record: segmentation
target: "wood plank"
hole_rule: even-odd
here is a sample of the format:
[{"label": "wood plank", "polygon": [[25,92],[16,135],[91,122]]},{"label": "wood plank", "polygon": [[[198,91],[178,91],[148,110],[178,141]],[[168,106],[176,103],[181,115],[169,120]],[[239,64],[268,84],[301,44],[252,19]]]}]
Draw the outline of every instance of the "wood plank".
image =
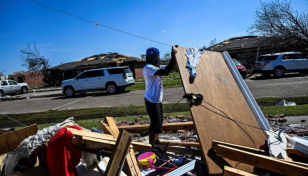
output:
[{"label": "wood plank", "polygon": [[268,156],[270,156],[269,152],[267,151],[261,150],[254,148],[242,146],[229,143],[218,141],[213,140],[212,143],[212,147],[215,151],[217,149],[218,145],[222,145],[245,151],[257,154]]},{"label": "wood plank", "polygon": [[216,152],[216,155],[221,157],[226,158],[243,163],[245,163],[257,167],[271,171],[281,174],[286,175],[295,175],[299,176],[304,175],[308,175],[308,167],[301,166],[287,162],[282,160],[276,159],[272,157],[260,155],[229,147],[228,146],[218,145]]},{"label": "wood plank", "polygon": [[180,142],[169,140],[160,139],[158,140],[162,143],[169,143],[169,146],[192,146],[198,148],[200,147],[200,143],[198,142]]},{"label": "wood plank", "polygon": [[[186,148],[176,147],[172,147],[168,146],[167,151],[168,152],[170,152],[178,154],[184,154],[188,155],[201,156],[202,154],[203,153],[199,150]],[[160,144],[156,144],[155,147],[159,147],[163,150],[165,149],[165,145]]]},{"label": "wood plank", "polygon": [[[215,156],[211,150],[211,146],[212,140],[216,140],[248,147],[254,147],[263,143],[266,139],[265,134],[260,130],[243,125],[239,125],[248,133],[243,132],[234,122],[218,115],[217,113],[221,113],[218,109],[224,112],[232,119],[258,127],[260,127],[252,111],[247,103],[221,54],[217,52],[206,51],[202,54],[198,65],[196,68],[197,75],[192,84],[189,80],[190,75],[186,67],[187,60],[185,47],[172,47],[177,51],[176,58],[185,93],[191,93],[202,94],[205,101],[217,108],[217,110],[204,102],[202,102],[202,106],[192,106],[190,109],[195,127],[198,135],[205,160],[210,174],[221,174],[224,163],[220,163],[219,159]],[[250,173],[253,169],[253,167],[241,164],[239,168]],[[233,167],[238,163],[228,160],[225,160]],[[203,106],[207,107],[208,109],[204,108]],[[251,142],[250,136],[253,140]]]},{"label": "wood plank", "polygon": [[287,152],[288,154],[295,155],[303,157],[308,158],[308,155],[299,151],[292,148],[287,148]]},{"label": "wood plank", "polygon": [[13,131],[0,135],[0,154],[2,154],[15,150],[22,141],[26,138],[37,133],[38,129],[37,125],[35,124],[32,125],[18,130]]},{"label": "wood plank", "polygon": [[114,117],[108,117],[107,115],[106,119],[107,123],[112,131],[116,133],[118,135],[119,135],[119,131],[118,127],[117,127],[115,122],[113,118]]},{"label": "wood plank", "polygon": [[79,130],[71,128],[67,128],[71,133],[72,131],[72,134],[80,136],[84,136],[89,137],[100,139],[107,140],[116,141],[117,139],[117,138],[111,135],[107,134],[92,132],[84,130]]},{"label": "wood plank", "polygon": [[0,134],[2,134],[10,132],[10,130],[2,129],[0,129]]},{"label": "wood plank", "polygon": [[[188,122],[184,122],[174,123],[163,123],[163,125],[161,129],[163,131],[183,130],[195,130],[194,125],[192,121]],[[149,130],[149,124],[144,124],[146,125],[134,125],[122,126],[118,126],[118,129],[121,130],[125,130],[129,132],[139,133],[142,132],[148,132]]]},{"label": "wood plank", "polygon": [[226,166],[224,168],[223,174],[221,175],[226,176],[257,176],[257,175],[250,173],[240,170],[238,170],[238,169]]},{"label": "wood plank", "polygon": [[125,158],[128,151],[128,149],[132,140],[128,132],[124,131],[121,131],[119,135],[114,149],[112,153],[112,155],[109,161],[107,166],[106,171],[104,174],[104,176],[110,176],[119,175],[120,172],[124,163]]},{"label": "wood plank", "polygon": [[[129,153],[128,153],[126,158],[125,161],[124,165],[127,171],[129,176],[141,176],[140,170],[138,165],[137,162],[134,151],[133,149],[129,149]],[[101,122],[101,126],[103,131],[108,134],[112,134],[114,137],[118,137],[119,131],[119,130],[120,129],[116,128],[111,129],[109,125],[105,123]],[[113,127],[116,126],[115,122],[112,118],[111,120],[112,117],[108,117],[108,123],[112,125]],[[136,144],[132,146],[140,146]]]}]

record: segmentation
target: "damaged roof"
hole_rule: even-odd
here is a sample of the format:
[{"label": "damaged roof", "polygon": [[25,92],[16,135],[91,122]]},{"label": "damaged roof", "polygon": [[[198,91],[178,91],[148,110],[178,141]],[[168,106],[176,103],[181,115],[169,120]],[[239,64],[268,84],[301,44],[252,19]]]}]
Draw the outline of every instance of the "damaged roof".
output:
[{"label": "damaged roof", "polygon": [[[243,49],[255,48],[260,46],[260,42],[262,38],[263,37],[257,36],[245,36],[241,37],[237,37],[231,38],[222,42],[207,48],[207,50],[220,52],[223,51],[229,51]],[[262,46],[264,46],[263,44]]]},{"label": "damaged roof", "polygon": [[121,54],[114,52],[110,52],[108,53],[104,53],[95,55],[81,59],[71,62],[65,63],[51,68],[48,70],[56,70],[58,69],[63,70],[70,69],[74,69],[78,67],[85,66],[93,66],[106,64],[117,63],[137,62],[145,62],[145,60],[139,58]]}]

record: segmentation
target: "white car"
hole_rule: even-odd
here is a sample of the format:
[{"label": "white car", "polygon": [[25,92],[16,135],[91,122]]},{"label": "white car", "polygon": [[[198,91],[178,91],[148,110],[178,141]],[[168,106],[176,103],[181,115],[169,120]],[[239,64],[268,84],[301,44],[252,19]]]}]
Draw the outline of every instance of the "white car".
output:
[{"label": "white car", "polygon": [[259,57],[256,63],[256,67],[255,72],[257,73],[261,73],[265,76],[269,76],[270,74],[274,74],[274,76],[278,77],[282,77],[286,71],[289,72],[299,72],[304,73],[308,72],[308,59],[307,55],[305,55],[299,52],[283,52],[281,53],[277,53],[262,55]]},{"label": "white car", "polygon": [[16,81],[10,80],[1,80],[0,93],[0,97],[1,97],[7,94],[23,93],[27,93],[29,89],[29,87],[27,83],[17,83]]},{"label": "white car", "polygon": [[75,95],[75,93],[86,93],[87,91],[102,90],[107,90],[108,94],[113,94],[117,92],[124,92],[125,88],[134,84],[135,82],[133,75],[130,69],[126,67],[108,67],[110,68],[105,68],[86,70],[82,72],[76,77],[72,79],[66,80],[61,83],[62,93],[66,95],[67,97],[71,97]]}]

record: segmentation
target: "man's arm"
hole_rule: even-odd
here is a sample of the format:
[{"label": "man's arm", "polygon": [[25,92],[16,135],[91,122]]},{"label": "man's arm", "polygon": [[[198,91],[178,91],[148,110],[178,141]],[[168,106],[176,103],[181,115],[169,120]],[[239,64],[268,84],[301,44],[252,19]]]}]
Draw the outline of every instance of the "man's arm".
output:
[{"label": "man's arm", "polygon": [[168,64],[164,69],[160,69],[156,71],[154,75],[158,75],[157,76],[159,75],[164,76],[170,75],[169,74],[172,69],[174,69],[176,62],[175,55],[176,51],[172,51],[171,54],[171,58]]}]

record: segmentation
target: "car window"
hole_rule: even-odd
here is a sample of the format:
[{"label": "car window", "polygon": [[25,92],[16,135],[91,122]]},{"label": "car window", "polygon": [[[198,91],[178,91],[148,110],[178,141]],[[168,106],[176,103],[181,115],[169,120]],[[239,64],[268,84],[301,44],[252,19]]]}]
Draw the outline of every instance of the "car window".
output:
[{"label": "car window", "polygon": [[82,79],[87,78],[88,72],[85,72],[81,74],[76,78],[78,79]]},{"label": "car window", "polygon": [[107,69],[108,73],[112,75],[113,74],[123,74],[124,72],[122,68],[118,68],[120,69]]},{"label": "car window", "polygon": [[274,56],[260,56],[258,59],[258,61],[265,61],[276,60],[278,56],[276,55]]},{"label": "car window", "polygon": [[93,77],[97,77],[104,76],[103,71],[104,70],[98,70],[94,71],[88,71],[88,75],[87,76],[88,78]]},{"label": "car window", "polygon": [[291,60],[296,59],[296,54],[287,54],[283,55],[283,58],[281,59],[286,60]]},{"label": "car window", "polygon": [[233,60],[234,64],[237,65],[241,65],[237,60]]},{"label": "car window", "polygon": [[307,56],[303,54],[294,54],[294,59],[307,59]]},{"label": "car window", "polygon": [[16,85],[18,84],[14,81],[8,81],[9,83],[9,85]]},{"label": "car window", "polygon": [[132,73],[130,69],[129,68],[125,68],[124,71],[126,73]]},{"label": "car window", "polygon": [[8,86],[7,81],[1,81],[1,86],[7,86],[7,84]]}]

